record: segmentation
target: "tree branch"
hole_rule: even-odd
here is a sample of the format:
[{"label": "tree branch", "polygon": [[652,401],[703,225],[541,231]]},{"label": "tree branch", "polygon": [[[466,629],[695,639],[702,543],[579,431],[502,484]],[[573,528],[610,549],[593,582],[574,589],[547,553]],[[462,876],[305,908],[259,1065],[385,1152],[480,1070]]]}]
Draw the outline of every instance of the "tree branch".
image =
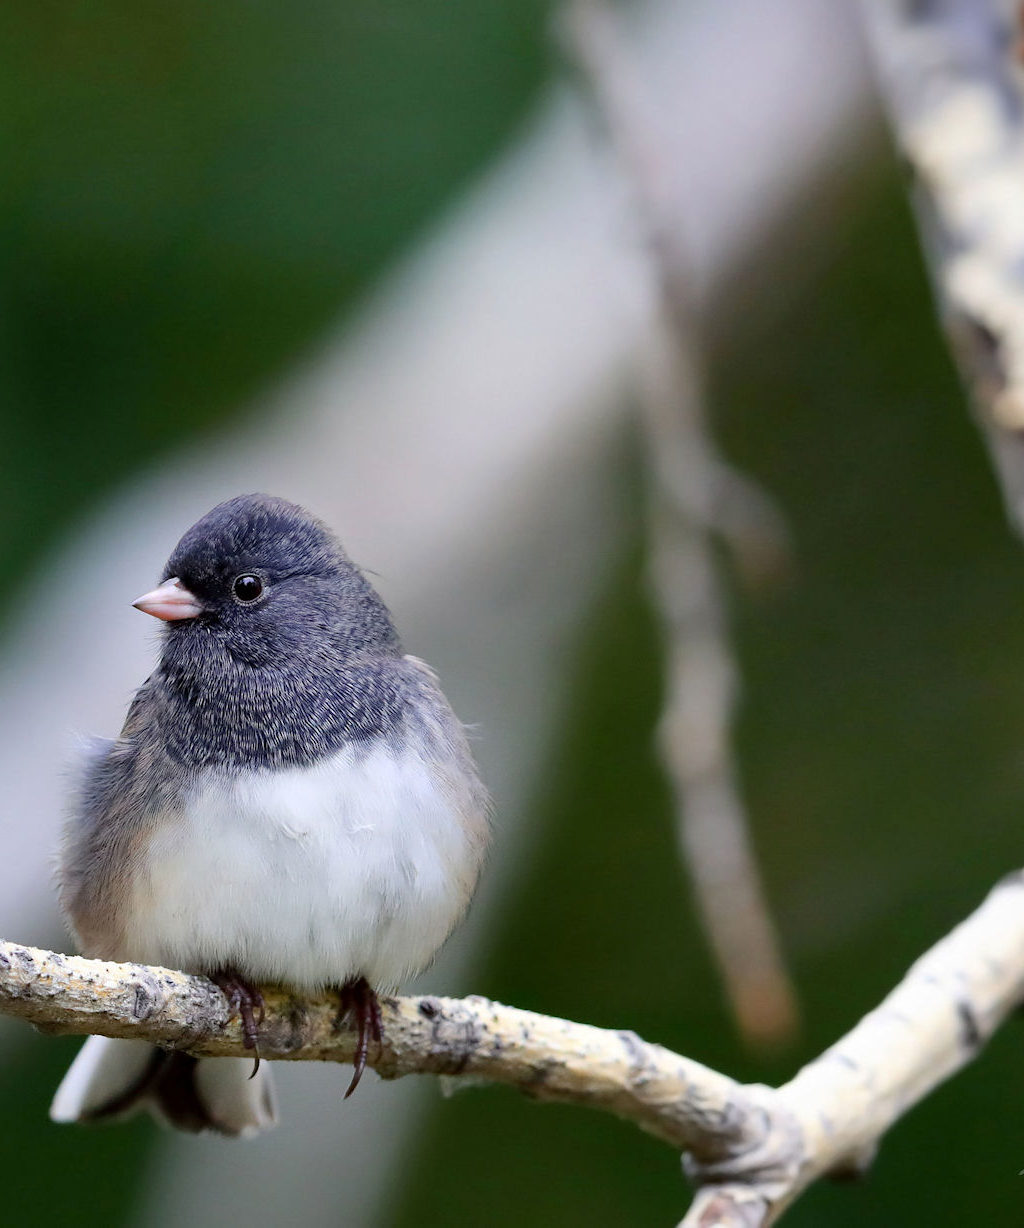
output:
[{"label": "tree branch", "polygon": [[[742,1088],[734,1080],[628,1032],[602,1029],[523,1011],[474,996],[464,999],[414,997],[382,998],[383,1043],[379,1054],[370,1049],[369,1063],[384,1079],[419,1073],[510,1085],[537,1099],[585,1104],[614,1113],[680,1149],[693,1150],[711,1162],[756,1128]],[[86,1033],[144,1040],[204,1057],[247,1056],[239,1021],[230,1019],[225,994],[208,979],[163,968],[98,961],[0,942],[0,1013],[17,1016],[51,1033]],[[260,1053],[265,1059],[351,1062],[356,1033],[337,1022],[338,995],[307,999],[279,990],[265,990],[266,1017],[260,1028]]]},{"label": "tree branch", "polygon": [[770,1111],[795,1125],[797,1143],[778,1166],[761,1166],[757,1152],[739,1156],[724,1168],[687,1161],[686,1170],[700,1190],[680,1228],[753,1228],[772,1224],[806,1187],[825,1174],[843,1175],[864,1170],[885,1131],[914,1105],[978,1054],[1001,1023],[1024,1002],[1024,874],[1018,872],[1004,880],[969,918],[918,960],[895,990],[853,1030],[774,1093]]},{"label": "tree branch", "polygon": [[[584,1105],[612,1113],[685,1152],[684,1168],[699,1190],[682,1228],[758,1228],[772,1223],[809,1184],[824,1174],[861,1168],[888,1127],[940,1083],[973,1058],[1004,1019],[1024,1001],[1024,874],[1015,874],[996,887],[979,909],[917,962],[897,988],[846,1036],[779,1089],[744,1084],[626,1031],[602,1029],[510,1008],[482,998],[404,997],[383,1001],[383,1045],[369,1062],[386,1079],[420,1072],[507,1085],[537,1099]],[[206,979],[160,968],[88,960],[0,942],[0,1012],[20,1017],[47,1031],[140,1039],[204,1056],[246,1056],[240,1028],[219,989]],[[336,1022],[337,1002],[331,996],[309,999],[270,989],[260,1043],[263,1056],[289,1060],[351,1061],[356,1037]]]}]

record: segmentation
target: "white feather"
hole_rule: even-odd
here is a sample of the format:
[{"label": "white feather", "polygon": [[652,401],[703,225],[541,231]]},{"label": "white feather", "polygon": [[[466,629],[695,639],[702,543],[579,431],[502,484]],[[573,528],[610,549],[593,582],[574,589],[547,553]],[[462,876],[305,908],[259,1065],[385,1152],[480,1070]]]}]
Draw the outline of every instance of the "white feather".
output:
[{"label": "white feather", "polygon": [[375,988],[393,988],[428,964],[464,910],[480,856],[480,840],[458,808],[458,799],[438,782],[414,744],[397,751],[380,741],[372,750],[351,745],[315,766],[230,774],[210,772],[197,779],[183,810],[157,821],[145,846],[127,909],[125,958],[186,969],[211,970],[230,965],[253,982],[281,982],[309,991],[364,975]]},{"label": "white feather", "polygon": [[[49,1114],[53,1122],[70,1123],[87,1119],[135,1086],[154,1057],[154,1050],[147,1042],[92,1036],[82,1046],[54,1096]],[[267,1063],[262,1063],[254,1077],[252,1059],[205,1059],[195,1065],[196,1091],[217,1130],[231,1136],[250,1137],[273,1127],[277,1121],[276,1099],[271,1073]],[[145,1106],[163,1121],[159,1099],[151,1093],[146,1092],[128,1102],[120,1116],[129,1116]]]},{"label": "white feather", "polygon": [[273,1081],[268,1063],[262,1063],[254,1076],[252,1059],[247,1058],[212,1058],[199,1061],[195,1068],[196,1091],[219,1131],[232,1136],[252,1137],[265,1130],[273,1128],[277,1121],[277,1107]]},{"label": "white feather", "polygon": [[76,1056],[58,1088],[50,1107],[49,1116],[54,1122],[65,1123],[78,1121],[120,1096],[137,1082],[152,1059],[153,1049],[147,1042],[134,1040],[116,1041],[102,1036],[93,1036],[88,1038]]}]

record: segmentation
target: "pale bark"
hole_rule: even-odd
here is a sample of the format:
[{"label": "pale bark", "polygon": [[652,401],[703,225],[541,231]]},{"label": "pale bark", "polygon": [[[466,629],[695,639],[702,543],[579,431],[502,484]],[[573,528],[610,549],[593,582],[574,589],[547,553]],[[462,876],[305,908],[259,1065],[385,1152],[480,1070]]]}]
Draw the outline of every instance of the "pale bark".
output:
[{"label": "pale bark", "polygon": [[[1024,876],[1016,874],[996,887],[979,909],[916,963],[899,986],[846,1036],[779,1089],[744,1084],[627,1031],[602,1029],[519,1010],[479,998],[406,997],[384,1001],[382,1048],[369,1061],[383,1078],[428,1072],[460,1081],[506,1084],[536,1099],[573,1103],[614,1113],[684,1152],[684,1169],[699,1189],[685,1228],[746,1228],[770,1224],[818,1176],[862,1167],[889,1126],[925,1095],[974,1057],[1003,1020],[1024,1002]],[[245,1056],[241,1035],[221,992],[208,980],[165,969],[102,962],[0,942],[0,1012],[23,1018],[45,1030],[143,1039],[203,1056]],[[330,995],[311,1000],[269,989],[259,1045],[265,1058],[346,1062],[353,1057],[354,1035],[336,1022],[337,1002]]]}]

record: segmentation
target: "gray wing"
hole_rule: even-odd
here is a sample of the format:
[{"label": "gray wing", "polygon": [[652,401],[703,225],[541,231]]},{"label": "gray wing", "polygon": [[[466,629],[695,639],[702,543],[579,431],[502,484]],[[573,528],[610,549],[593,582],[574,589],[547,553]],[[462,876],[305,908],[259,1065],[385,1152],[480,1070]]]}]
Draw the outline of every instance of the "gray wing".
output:
[{"label": "gray wing", "polygon": [[87,741],[66,815],[58,867],[59,896],[62,908],[84,954],[101,958],[119,959],[126,899],[139,865],[145,838],[157,813],[173,810],[181,795],[182,773],[167,758],[156,734],[149,682],[137,692],[118,740],[95,738]]},{"label": "gray wing", "polygon": [[435,776],[461,812],[466,830],[474,849],[473,870],[466,883],[467,899],[473,888],[491,836],[491,799],[479,776],[466,734],[466,729],[455,714],[440,687],[438,675],[427,663],[410,654],[403,658],[412,687],[418,694],[419,701],[412,710],[419,733],[428,751],[426,758]]}]

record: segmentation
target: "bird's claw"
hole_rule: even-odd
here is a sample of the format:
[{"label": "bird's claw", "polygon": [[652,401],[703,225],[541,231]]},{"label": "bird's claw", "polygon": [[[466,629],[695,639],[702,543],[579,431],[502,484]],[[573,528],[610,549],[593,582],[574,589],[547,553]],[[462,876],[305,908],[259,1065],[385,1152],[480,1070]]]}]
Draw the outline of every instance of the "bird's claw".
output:
[{"label": "bird's claw", "polygon": [[243,1046],[254,1051],[254,1066],[250,1078],[254,1078],[260,1067],[260,1056],[258,1042],[258,1030],[265,1020],[265,1003],[261,992],[232,969],[225,969],[213,975],[211,979],[219,986],[227,998],[232,1018],[239,1017],[242,1025]]},{"label": "bird's claw", "polygon": [[362,976],[345,983],[339,990],[339,1008],[336,1022],[340,1024],[352,1016],[358,1030],[357,1044],[353,1059],[353,1076],[344,1097],[346,1099],[352,1095],[359,1083],[366,1066],[371,1038],[379,1049],[382,1044],[382,1020],[380,1003],[376,992]]}]

